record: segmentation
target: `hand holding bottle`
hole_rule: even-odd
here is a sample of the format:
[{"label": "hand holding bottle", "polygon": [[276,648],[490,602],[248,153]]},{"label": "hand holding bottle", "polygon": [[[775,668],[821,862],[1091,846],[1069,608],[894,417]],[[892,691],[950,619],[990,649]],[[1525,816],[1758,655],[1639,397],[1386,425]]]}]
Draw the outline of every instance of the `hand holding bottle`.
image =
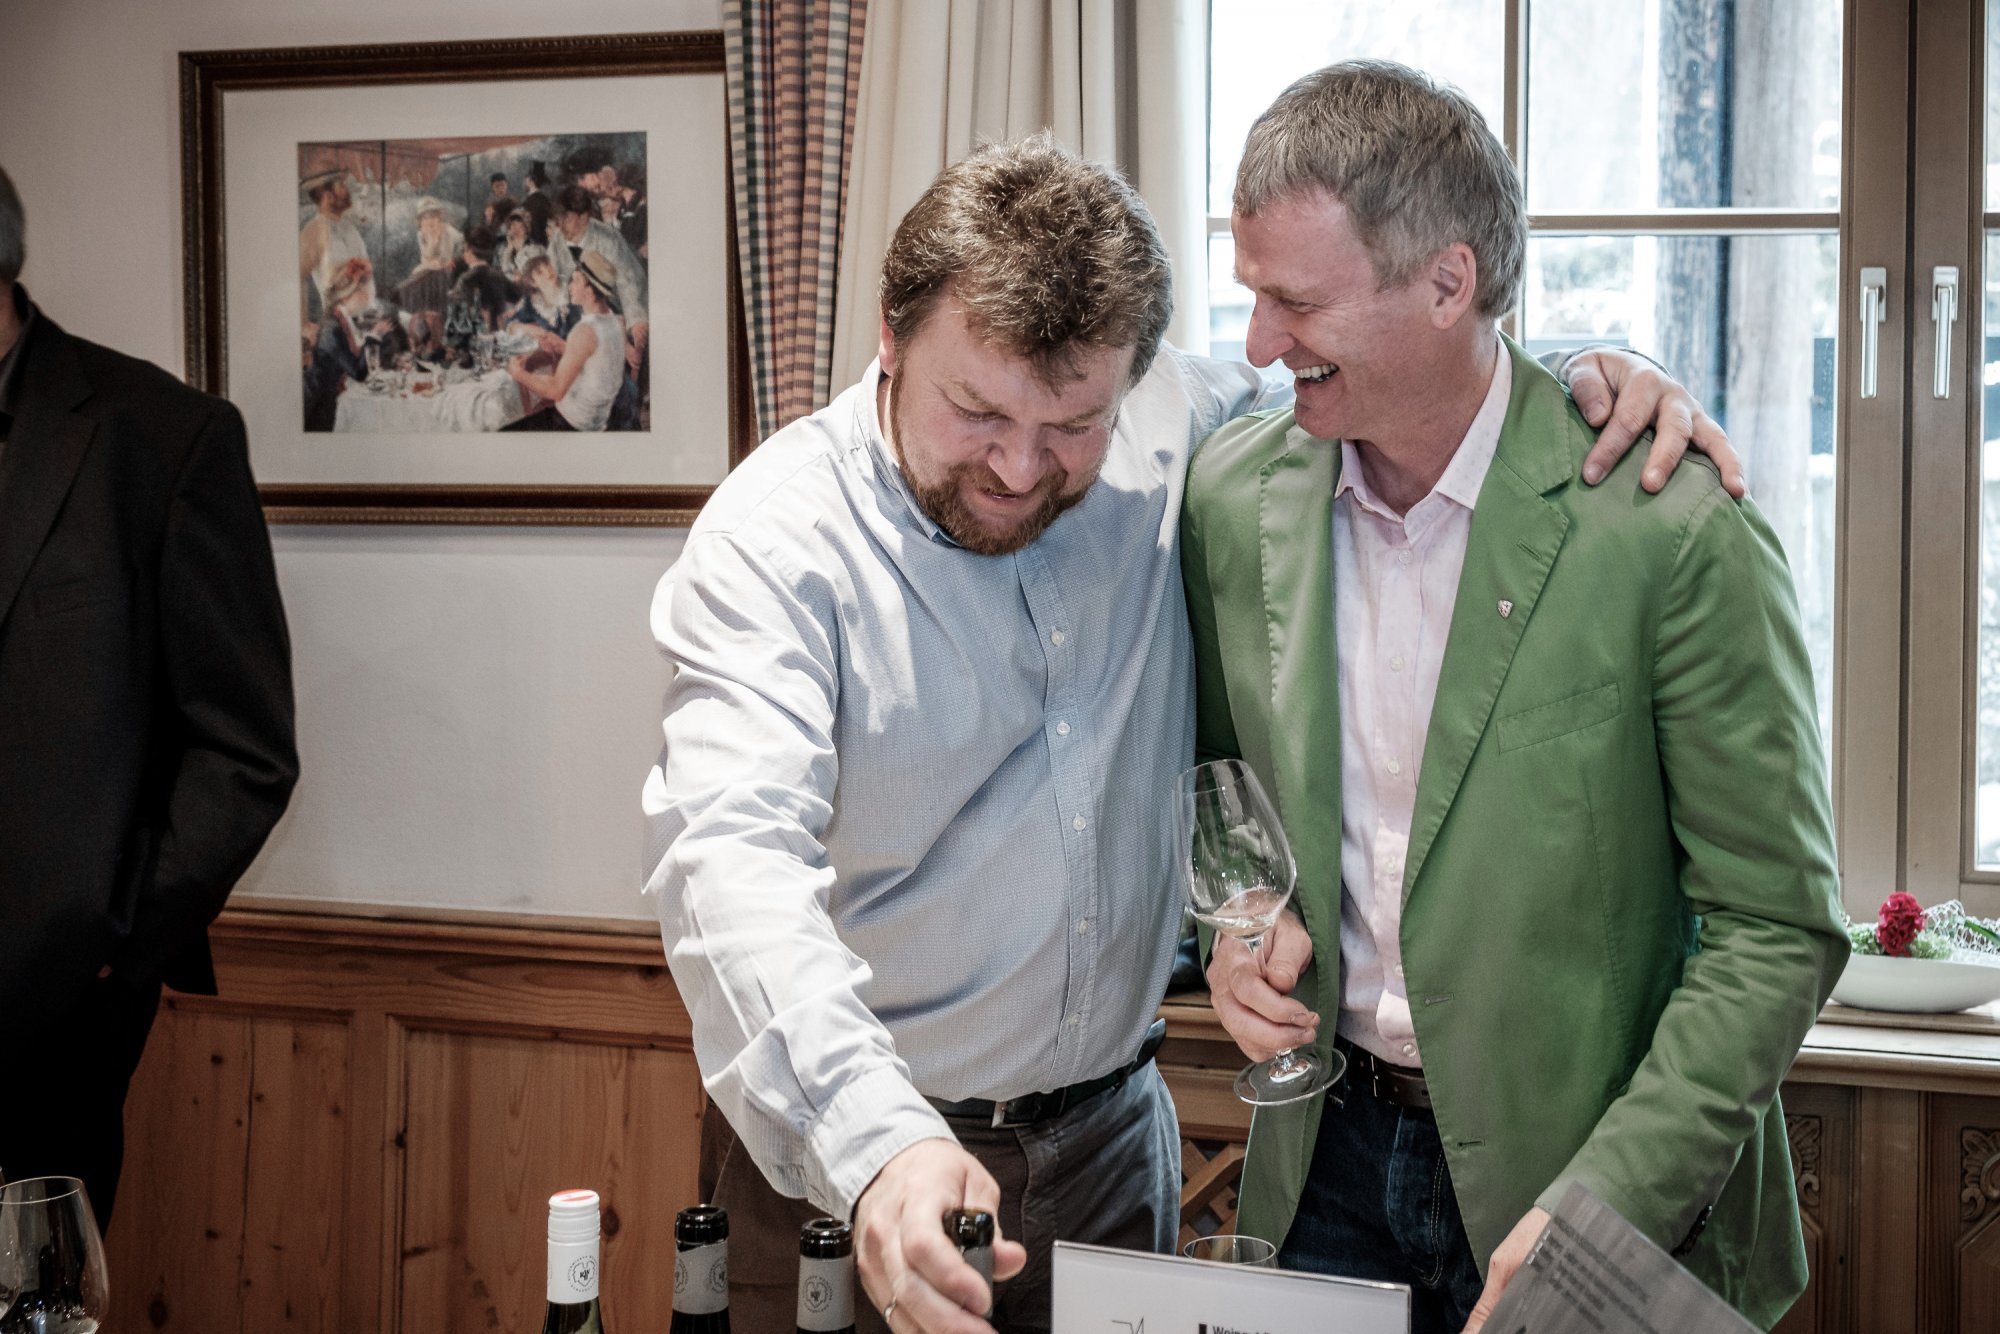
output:
[{"label": "hand holding bottle", "polygon": [[[855,1210],[855,1241],[859,1273],[865,1292],[898,1334],[985,1334],[992,1327],[976,1313],[991,1310],[992,1291],[943,1230],[941,1220],[947,1210],[966,1208],[998,1213],[999,1187],[983,1166],[951,1139],[926,1139],[904,1149],[885,1165],[861,1196]],[[1026,1264],[1026,1251],[1019,1243],[996,1237],[993,1249],[995,1278],[1006,1279]]]}]

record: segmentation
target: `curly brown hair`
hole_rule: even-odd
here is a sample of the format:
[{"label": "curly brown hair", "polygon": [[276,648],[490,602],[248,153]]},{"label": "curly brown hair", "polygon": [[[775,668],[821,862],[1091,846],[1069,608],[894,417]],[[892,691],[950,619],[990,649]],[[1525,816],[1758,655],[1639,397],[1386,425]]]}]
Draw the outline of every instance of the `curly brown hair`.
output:
[{"label": "curly brown hair", "polygon": [[898,343],[907,343],[923,326],[947,287],[985,340],[1030,363],[1050,385],[1082,378],[1077,354],[1086,349],[1134,349],[1131,383],[1140,381],[1157,353],[1173,309],[1171,266],[1150,215],[1137,193],[1113,171],[1072,155],[1045,132],[1007,143],[987,145],[941,172],[900,222],[884,258],[880,291],[883,319]]}]

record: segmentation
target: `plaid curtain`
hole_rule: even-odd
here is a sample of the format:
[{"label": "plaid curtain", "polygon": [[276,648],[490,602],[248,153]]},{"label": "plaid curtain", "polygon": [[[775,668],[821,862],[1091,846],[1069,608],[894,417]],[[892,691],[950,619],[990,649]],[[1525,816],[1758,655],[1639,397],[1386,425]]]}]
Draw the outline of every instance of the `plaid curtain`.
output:
[{"label": "plaid curtain", "polygon": [[841,224],[861,67],[862,35],[868,0],[724,0],[723,13],[736,227],[759,439],[828,401]]}]

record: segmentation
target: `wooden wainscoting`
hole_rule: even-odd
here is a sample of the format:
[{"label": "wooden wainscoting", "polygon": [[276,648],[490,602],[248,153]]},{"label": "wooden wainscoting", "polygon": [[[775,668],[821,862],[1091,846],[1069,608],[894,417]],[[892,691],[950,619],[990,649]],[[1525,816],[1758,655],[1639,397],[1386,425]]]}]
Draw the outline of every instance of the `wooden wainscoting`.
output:
[{"label": "wooden wainscoting", "polygon": [[[462,923],[393,922],[241,910],[227,913],[213,932],[221,997],[168,996],[128,1103],[126,1173],[109,1242],[116,1330],[218,1334],[288,1330],[444,1334],[536,1329],[542,1305],[546,1198],[557,1188],[587,1184],[604,1196],[606,1307],[621,1328],[665,1327],[671,1296],[672,1213],[695,1198],[702,1095],[687,1019],[653,936]],[[1912,1034],[1820,1026],[1785,1085],[1787,1123],[1813,1279],[1782,1331],[2000,1334],[2000,1034]],[[1165,1005],[1170,1035],[1159,1056],[1183,1122],[1184,1221],[1191,1232],[1229,1227],[1248,1116],[1228,1087],[1241,1058],[1201,999]]]},{"label": "wooden wainscoting", "polygon": [[298,917],[229,913],[214,933],[221,998],[168,997],[128,1102],[126,1173],[110,1243],[116,1329],[130,1331],[505,1331],[538,1328],[544,1288],[546,1198],[557,1188],[587,1184],[603,1193],[607,1306],[664,1315],[670,1306],[673,1209],[696,1198],[696,1150],[703,1099],[685,1012],[667,974],[657,938]]}]

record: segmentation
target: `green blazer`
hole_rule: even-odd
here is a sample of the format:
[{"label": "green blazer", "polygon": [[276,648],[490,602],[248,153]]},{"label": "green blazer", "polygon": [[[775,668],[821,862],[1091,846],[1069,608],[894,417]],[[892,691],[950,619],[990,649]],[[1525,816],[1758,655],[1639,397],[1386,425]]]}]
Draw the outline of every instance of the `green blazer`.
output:
[{"label": "green blazer", "polygon": [[[1793,589],[1780,545],[1753,504],[1732,502],[1710,468],[1683,465],[1657,497],[1640,490],[1641,447],[1594,489],[1580,483],[1580,463],[1595,437],[1557,381],[1509,340],[1514,384],[1495,460],[1478,497],[1421,769],[1402,893],[1403,974],[1438,1124],[1471,1246],[1481,1266],[1518,1219],[1580,1180],[1664,1248],[1679,1247],[1712,1208],[1684,1264],[1755,1322],[1771,1325],[1804,1288],[1805,1262],[1778,1086],[1845,961],[1824,760]],[[1316,954],[1296,993],[1322,1016],[1320,1043],[1330,1048],[1339,1010],[1341,740],[1331,558],[1331,513],[1341,451],[1295,427],[1289,408],[1233,421],[1203,443],[1190,466],[1181,551],[1195,648],[1200,752],[1246,758],[1271,790],[1298,861],[1296,898]],[[1282,1243],[1313,1155],[1320,1101],[1257,1112],[1240,1194],[1240,1228]]]}]

